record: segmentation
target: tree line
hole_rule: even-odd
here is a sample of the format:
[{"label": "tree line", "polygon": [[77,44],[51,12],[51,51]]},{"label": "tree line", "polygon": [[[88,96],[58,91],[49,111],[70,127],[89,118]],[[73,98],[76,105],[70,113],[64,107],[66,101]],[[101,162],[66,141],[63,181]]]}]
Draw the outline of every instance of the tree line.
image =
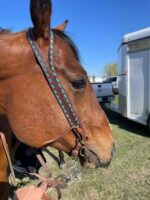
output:
[{"label": "tree line", "polygon": [[116,76],[118,73],[118,64],[116,63],[108,63],[110,64],[106,64],[104,67],[104,72],[106,76]]}]

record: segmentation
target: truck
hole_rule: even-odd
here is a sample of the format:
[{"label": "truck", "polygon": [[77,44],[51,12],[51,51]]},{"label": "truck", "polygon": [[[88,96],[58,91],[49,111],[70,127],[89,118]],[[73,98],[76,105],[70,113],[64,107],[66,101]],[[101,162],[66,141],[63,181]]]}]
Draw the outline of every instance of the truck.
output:
[{"label": "truck", "polygon": [[150,28],[146,28],[138,31],[127,34],[124,36],[118,51],[119,55],[119,74],[118,83],[119,87],[118,104],[119,113],[123,116],[129,119],[144,125],[150,130]]},{"label": "truck", "polygon": [[114,97],[113,89],[112,84],[112,83],[96,82],[91,84],[93,85],[92,86],[97,98],[100,103],[111,103],[113,101]]},{"label": "truck", "polygon": [[109,76],[111,77],[107,77],[103,82],[104,83],[112,83],[113,90],[114,94],[116,94],[117,96],[118,92],[118,76]]}]

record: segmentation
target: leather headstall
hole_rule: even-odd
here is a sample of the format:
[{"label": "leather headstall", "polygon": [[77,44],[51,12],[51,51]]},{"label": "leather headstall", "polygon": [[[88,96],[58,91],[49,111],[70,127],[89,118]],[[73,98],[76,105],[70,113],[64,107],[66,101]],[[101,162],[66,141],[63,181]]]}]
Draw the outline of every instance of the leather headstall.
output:
[{"label": "leather headstall", "polygon": [[[71,129],[76,139],[76,144],[75,148],[71,151],[70,156],[77,158],[78,158],[79,155],[81,150],[85,148],[85,137],[83,128],[81,126],[80,121],[74,108],[67,94],[66,93],[64,88],[56,73],[53,62],[53,57],[54,57],[53,53],[54,43],[54,35],[52,29],[50,32],[50,39],[49,58],[49,63],[48,63],[46,58],[42,54],[39,47],[36,42],[34,36],[32,27],[26,32],[27,38],[36,58],[41,69],[48,83],[48,84],[52,91],[55,97],[65,116],[70,126],[70,131]],[[65,135],[61,134],[58,138],[52,140],[49,144],[55,142],[60,139]]]}]

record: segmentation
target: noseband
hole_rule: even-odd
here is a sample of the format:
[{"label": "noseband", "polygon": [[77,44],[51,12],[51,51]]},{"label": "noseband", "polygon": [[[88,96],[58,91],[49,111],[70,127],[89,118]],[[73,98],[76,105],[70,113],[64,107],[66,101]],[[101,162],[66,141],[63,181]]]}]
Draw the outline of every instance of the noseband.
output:
[{"label": "noseband", "polygon": [[[49,64],[43,55],[42,54],[35,40],[32,29],[27,30],[27,38],[36,58],[43,73],[55,97],[65,116],[70,126],[70,129],[74,135],[76,139],[76,145],[74,149],[70,152],[70,155],[77,158],[85,147],[85,142],[86,138],[82,127],[80,121],[74,108],[68,96],[65,91],[65,90],[60,81],[56,73],[53,62],[54,50],[53,52],[54,46],[54,35],[52,31],[51,31],[50,35],[50,39],[49,58]],[[49,142],[47,143],[53,143],[57,141],[62,138],[66,134],[70,131],[66,132],[60,135],[60,137],[56,138]]]}]

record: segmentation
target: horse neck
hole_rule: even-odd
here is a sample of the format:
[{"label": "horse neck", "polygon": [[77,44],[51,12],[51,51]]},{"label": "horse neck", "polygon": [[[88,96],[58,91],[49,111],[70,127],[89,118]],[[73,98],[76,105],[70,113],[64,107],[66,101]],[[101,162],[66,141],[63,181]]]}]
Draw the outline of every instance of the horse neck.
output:
[{"label": "horse neck", "polygon": [[6,88],[4,84],[2,82],[4,81],[0,81],[0,115],[5,115],[6,113],[6,104],[5,100],[6,94]]},{"label": "horse neck", "polygon": [[6,137],[7,141],[10,146],[11,142],[11,139],[12,131],[7,118],[6,109],[6,100],[5,102],[6,94],[6,87],[4,87],[5,85],[3,87],[2,81],[0,81],[0,131],[4,133]]}]

